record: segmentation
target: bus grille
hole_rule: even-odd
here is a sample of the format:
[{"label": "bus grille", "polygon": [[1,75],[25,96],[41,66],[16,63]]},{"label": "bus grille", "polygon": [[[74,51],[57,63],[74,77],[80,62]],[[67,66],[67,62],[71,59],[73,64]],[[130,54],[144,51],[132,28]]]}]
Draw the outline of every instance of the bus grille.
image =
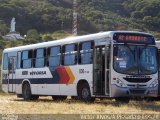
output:
[{"label": "bus grille", "polygon": [[127,81],[130,82],[143,83],[147,82],[153,78],[123,78]]},{"label": "bus grille", "polygon": [[130,92],[132,94],[145,94],[145,90],[137,90],[131,89]]}]

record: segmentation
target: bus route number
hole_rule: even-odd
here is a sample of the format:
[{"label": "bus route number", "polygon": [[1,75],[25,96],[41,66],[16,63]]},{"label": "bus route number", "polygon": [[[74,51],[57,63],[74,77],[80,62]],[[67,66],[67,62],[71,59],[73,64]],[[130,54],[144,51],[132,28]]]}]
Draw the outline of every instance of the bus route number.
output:
[{"label": "bus route number", "polygon": [[89,71],[85,71],[85,69],[79,69],[79,72],[80,74],[89,73]]}]

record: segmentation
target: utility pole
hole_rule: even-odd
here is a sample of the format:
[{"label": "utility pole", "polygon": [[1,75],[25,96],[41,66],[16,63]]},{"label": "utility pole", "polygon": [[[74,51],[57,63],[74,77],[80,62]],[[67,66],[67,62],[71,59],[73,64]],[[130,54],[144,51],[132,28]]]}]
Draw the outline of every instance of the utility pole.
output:
[{"label": "utility pole", "polygon": [[78,9],[78,5],[77,0],[73,0],[73,24],[72,33],[75,37],[77,34],[77,23]]}]

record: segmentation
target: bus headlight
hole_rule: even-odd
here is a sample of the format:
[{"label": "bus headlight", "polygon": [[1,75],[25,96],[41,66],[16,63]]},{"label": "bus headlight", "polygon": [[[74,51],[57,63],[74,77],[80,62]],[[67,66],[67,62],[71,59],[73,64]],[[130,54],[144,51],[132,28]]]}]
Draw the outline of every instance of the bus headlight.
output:
[{"label": "bus headlight", "polygon": [[119,79],[117,79],[115,83],[118,87],[128,87]]},{"label": "bus headlight", "polygon": [[158,84],[158,80],[156,80],[152,82],[149,86],[151,88],[156,87]]}]

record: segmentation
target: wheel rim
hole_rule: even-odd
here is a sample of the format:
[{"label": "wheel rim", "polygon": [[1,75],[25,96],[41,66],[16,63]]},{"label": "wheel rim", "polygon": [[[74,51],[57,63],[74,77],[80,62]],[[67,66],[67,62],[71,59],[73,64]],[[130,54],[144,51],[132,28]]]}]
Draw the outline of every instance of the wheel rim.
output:
[{"label": "wheel rim", "polygon": [[87,88],[84,88],[82,91],[82,98],[84,98],[84,99],[88,97],[89,96],[89,92]]}]

